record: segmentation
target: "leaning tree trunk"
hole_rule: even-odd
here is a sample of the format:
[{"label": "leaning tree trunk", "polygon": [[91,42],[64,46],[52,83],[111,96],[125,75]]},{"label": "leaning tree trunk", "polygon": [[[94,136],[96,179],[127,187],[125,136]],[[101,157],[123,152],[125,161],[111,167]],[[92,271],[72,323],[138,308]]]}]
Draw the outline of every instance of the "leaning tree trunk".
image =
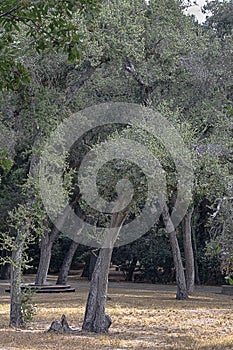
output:
[{"label": "leaning tree trunk", "polygon": [[65,256],[61,267],[59,273],[56,284],[59,285],[66,285],[67,283],[68,274],[70,269],[73,258],[76,251],[79,245],[79,243],[72,241],[68,250]]},{"label": "leaning tree trunk", "polygon": [[[40,259],[38,268],[36,276],[35,283],[37,285],[42,285],[46,284],[46,281],[50,263],[51,257],[52,246],[55,239],[56,235],[50,235],[48,231],[47,231],[41,240],[40,251]],[[58,231],[54,228],[57,232],[58,234]]]},{"label": "leaning tree trunk", "polygon": [[192,233],[191,222],[192,218],[193,208],[188,211],[183,219],[182,223],[183,239],[184,248],[185,260],[185,270],[187,289],[188,294],[192,294],[194,292],[195,278],[195,271],[194,256],[192,242]]},{"label": "leaning tree trunk", "polygon": [[170,217],[169,210],[166,203],[163,203],[162,210],[162,214],[164,222],[166,229],[169,234],[169,237],[172,249],[174,265],[175,266],[176,276],[177,290],[176,299],[180,300],[184,300],[188,298],[188,296],[186,282],[183,264],[179,246],[174,226]]},{"label": "leaning tree trunk", "polygon": [[111,324],[111,318],[105,314],[105,310],[107,297],[108,279],[109,268],[112,254],[112,248],[102,248],[99,253],[95,267],[92,277],[87,303],[85,315],[83,324],[82,329],[86,331],[98,333],[103,333],[107,332]]},{"label": "leaning tree trunk", "polygon": [[10,322],[9,327],[20,327],[24,324],[23,319],[21,304],[21,293],[22,263],[22,257],[25,239],[24,235],[18,232],[15,242],[15,246],[12,252],[11,276],[11,280],[10,297],[11,300],[10,305]]},{"label": "leaning tree trunk", "polygon": [[[101,248],[98,256],[90,285],[90,288],[86,306],[84,321],[82,327],[84,331],[99,333],[107,333],[112,322],[110,317],[105,314],[105,310],[107,298],[108,280],[109,269],[110,265],[113,248],[115,242],[119,234],[121,228],[124,222],[127,215],[128,207],[123,205],[125,202],[129,203],[129,194],[123,191],[121,195],[117,204],[114,209],[114,213],[112,217],[110,228],[111,228],[111,232],[106,231],[108,232],[108,236],[105,237],[104,248]],[[119,208],[126,207],[124,211],[120,212],[118,208]],[[133,195],[131,192],[130,196],[131,200]]]},{"label": "leaning tree trunk", "polygon": [[47,276],[49,268],[51,258],[52,248],[54,242],[59,232],[62,228],[70,211],[70,205],[67,205],[63,213],[58,220],[56,224],[51,231],[47,230],[41,240],[40,253],[40,259],[38,268],[35,280],[35,284],[38,285],[42,285],[46,284]]},{"label": "leaning tree trunk", "polygon": [[90,251],[90,259],[88,269],[88,280],[91,281],[92,277],[95,267],[98,256],[98,251],[92,251],[94,250]]},{"label": "leaning tree trunk", "polygon": [[91,250],[89,253],[88,259],[85,263],[81,276],[81,277],[85,277],[88,278],[89,281],[91,281],[93,272],[94,270],[98,255],[98,249],[94,249],[96,250]]}]

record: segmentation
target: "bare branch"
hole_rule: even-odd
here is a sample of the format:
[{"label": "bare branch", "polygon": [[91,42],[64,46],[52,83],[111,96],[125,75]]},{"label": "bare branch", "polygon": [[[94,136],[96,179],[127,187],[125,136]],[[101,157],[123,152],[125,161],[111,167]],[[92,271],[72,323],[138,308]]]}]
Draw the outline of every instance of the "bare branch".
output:
[{"label": "bare branch", "polygon": [[126,60],[125,69],[132,74],[133,74],[134,77],[137,82],[143,87],[145,87],[146,84],[144,82],[138,75],[133,64],[127,59]]},{"label": "bare branch", "polygon": [[68,105],[72,100],[75,94],[84,84],[91,76],[94,72],[96,69],[96,67],[94,67],[90,64],[88,63],[86,68],[79,79],[71,86],[68,89],[66,94],[66,98],[65,105]]},{"label": "bare branch", "polygon": [[217,210],[211,215],[214,219],[218,214],[219,212],[220,211],[223,200],[223,198],[222,200],[220,197],[219,202],[217,206]]},{"label": "bare branch", "polygon": [[222,197],[224,198],[219,198],[217,199],[219,202],[217,206],[217,208],[215,212],[210,216],[214,218],[217,216],[221,209],[222,204],[224,200],[233,200],[233,197]]},{"label": "bare branch", "polygon": [[20,7],[20,5],[21,1],[19,1],[14,7],[7,11],[1,14],[0,13],[0,18],[5,17],[9,15],[13,12],[19,9]]}]

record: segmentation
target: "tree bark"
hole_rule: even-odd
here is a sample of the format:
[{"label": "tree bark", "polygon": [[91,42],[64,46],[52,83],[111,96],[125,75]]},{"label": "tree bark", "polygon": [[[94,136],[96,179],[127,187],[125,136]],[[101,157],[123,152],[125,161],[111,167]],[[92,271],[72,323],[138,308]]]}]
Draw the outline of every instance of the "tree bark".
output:
[{"label": "tree bark", "polygon": [[[122,208],[125,201],[129,204],[129,193],[122,191],[117,204],[114,209],[114,214],[112,215],[111,226],[110,224],[111,231],[106,230],[107,234],[105,237],[105,241],[103,245],[104,248],[101,248],[96,262],[90,285],[90,288],[86,306],[84,321],[82,327],[84,331],[99,333],[107,333],[112,322],[110,317],[105,314],[105,310],[107,298],[108,282],[108,277],[113,248],[118,235],[127,215],[128,207],[125,205],[125,211],[119,212],[119,208]],[[134,193],[130,193],[131,200]]]},{"label": "tree bark", "polygon": [[74,255],[79,245],[79,243],[72,241],[68,250],[64,258],[57,280],[56,284],[59,285],[66,285],[67,283],[68,274],[71,266]]},{"label": "tree bark", "polygon": [[98,252],[96,252],[92,250],[91,252],[90,250],[90,258],[88,270],[88,280],[91,281],[92,277],[95,267],[98,256]]},{"label": "tree bark", "polygon": [[83,324],[82,329],[89,332],[102,333],[106,333],[111,323],[110,317],[105,314],[105,310],[107,298],[108,279],[108,275],[109,269],[112,253],[113,248],[101,248],[95,267],[92,278],[87,302],[85,315]]},{"label": "tree bark", "polygon": [[192,242],[192,231],[191,222],[192,218],[193,208],[189,210],[188,211],[183,219],[182,223],[183,239],[184,248],[185,260],[185,270],[187,289],[188,294],[192,294],[194,292],[195,278],[195,271],[194,256]]},{"label": "tree bark", "polygon": [[[65,222],[66,218],[69,213],[70,209],[70,205],[67,205],[63,213],[59,219],[56,226],[55,225],[51,231],[47,230],[41,240],[40,253],[40,259],[38,268],[36,276],[35,283],[37,285],[42,285],[46,284],[47,276],[49,268],[51,257],[51,253],[53,244],[57,236]],[[74,200],[72,203],[75,203],[75,198]]]},{"label": "tree bark", "polygon": [[[196,234],[195,230],[198,225],[197,224],[196,215],[195,215],[194,216],[195,221],[194,224],[195,229],[193,231],[193,243],[194,257],[195,273],[195,281],[197,285],[200,285],[201,283],[199,273],[198,260],[197,245],[197,241]],[[194,215],[195,213],[194,211]]]},{"label": "tree bark", "polygon": [[10,299],[11,300],[10,305],[10,322],[9,327],[20,327],[24,324],[21,306],[21,288],[22,268],[21,270],[22,262],[22,256],[25,239],[25,236],[18,233],[15,242],[15,248],[12,252],[11,278]]},{"label": "tree bark", "polygon": [[[10,302],[10,320],[9,327],[19,327],[23,326],[24,322],[23,323],[22,304],[21,306],[22,300],[21,286],[22,278],[22,273],[23,253],[25,249],[25,243],[26,239],[29,234],[30,230],[30,220],[28,220],[17,230],[16,239],[15,237],[14,247],[12,251],[11,274]],[[36,173],[39,160],[39,156],[33,152],[32,155],[29,170],[29,176],[35,178]],[[33,192],[29,189],[27,205],[26,204],[27,208],[30,208],[35,200]],[[35,117],[35,102],[32,98],[32,113]],[[36,124],[35,127],[36,131],[34,145],[35,147],[39,139],[37,133]]]},{"label": "tree bark", "polygon": [[[41,240],[40,251],[40,259],[38,268],[36,276],[35,283],[37,285],[42,285],[46,284],[46,281],[50,263],[51,257],[52,246],[54,241],[56,237],[56,235],[50,235],[48,231],[47,231]],[[60,232],[55,228],[53,229],[56,230],[56,233]]]},{"label": "tree bark", "polygon": [[184,300],[188,298],[188,296],[186,282],[183,264],[179,246],[174,226],[171,220],[168,207],[166,203],[162,203],[162,215],[166,229],[169,234],[169,237],[172,249],[173,257],[174,264],[176,272],[176,276],[177,290],[176,299],[180,300]]}]

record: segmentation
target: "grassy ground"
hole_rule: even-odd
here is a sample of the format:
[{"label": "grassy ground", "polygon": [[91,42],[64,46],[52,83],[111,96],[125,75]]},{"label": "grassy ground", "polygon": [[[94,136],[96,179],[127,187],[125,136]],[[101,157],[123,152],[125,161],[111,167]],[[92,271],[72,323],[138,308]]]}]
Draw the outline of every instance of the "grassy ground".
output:
[{"label": "grassy ground", "polygon": [[[7,350],[20,349],[24,350],[49,349],[87,350],[104,349],[113,349],[117,350],[130,349],[164,349],[181,350],[186,349],[199,350],[216,349],[220,350],[233,349],[233,301],[231,296],[225,296],[211,292],[207,288],[197,292],[187,301],[175,301],[175,288],[168,286],[158,286],[117,283],[111,283],[109,293],[111,298],[107,306],[107,313],[113,318],[113,324],[108,335],[95,335],[84,333],[80,330],[83,318],[88,288],[87,282],[80,281],[76,286],[76,292],[69,294],[37,294],[34,298],[37,305],[37,314],[33,322],[29,323],[24,330],[8,329],[9,315],[9,296],[4,292],[5,286],[0,284],[0,350]],[[45,333],[54,319],[60,319],[62,313],[66,315],[71,326],[81,331],[76,335],[60,335]]]}]

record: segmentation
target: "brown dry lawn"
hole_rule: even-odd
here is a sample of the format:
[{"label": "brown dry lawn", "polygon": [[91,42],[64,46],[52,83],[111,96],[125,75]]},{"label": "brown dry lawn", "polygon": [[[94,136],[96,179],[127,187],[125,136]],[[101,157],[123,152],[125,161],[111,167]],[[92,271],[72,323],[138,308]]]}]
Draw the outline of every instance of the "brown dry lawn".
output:
[{"label": "brown dry lawn", "polygon": [[[38,294],[33,298],[37,305],[37,314],[33,322],[27,324],[24,330],[8,329],[9,315],[9,295],[4,292],[5,284],[0,284],[0,350],[19,350],[56,349],[79,350],[112,349],[116,350],[131,349],[164,349],[181,350],[185,349],[200,350],[216,349],[220,350],[233,349],[233,301],[231,296],[225,296],[212,292],[207,288],[200,289],[187,301],[175,301],[175,288],[171,286],[162,286],[138,284],[114,283],[110,284],[109,294],[111,298],[107,306],[107,313],[113,318],[113,324],[108,335],[96,335],[81,332],[81,326],[83,318],[88,290],[88,282],[80,281],[75,281],[76,292],[68,294]],[[77,335],[61,335],[45,333],[54,319],[60,319],[62,313],[66,315],[71,326],[75,329],[80,329]]]}]

